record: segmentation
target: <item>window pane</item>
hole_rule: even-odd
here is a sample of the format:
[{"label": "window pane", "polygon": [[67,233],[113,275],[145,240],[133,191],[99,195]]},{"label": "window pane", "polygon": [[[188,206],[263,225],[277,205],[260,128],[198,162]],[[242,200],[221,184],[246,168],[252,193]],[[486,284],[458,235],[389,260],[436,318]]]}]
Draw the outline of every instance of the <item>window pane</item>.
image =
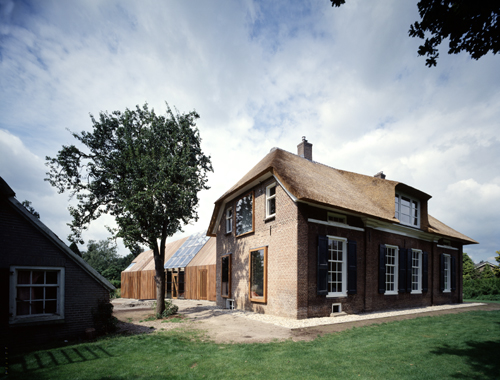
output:
[{"label": "window pane", "polygon": [[37,300],[44,299],[44,288],[42,287],[35,287],[33,288],[32,289],[32,299]]},{"label": "window pane", "polygon": [[47,273],[46,271],[46,284],[57,284],[57,272],[52,272],[48,271]]},{"label": "window pane", "polygon": [[236,207],[236,231],[237,235],[239,235],[247,232],[252,231],[253,227],[252,208],[252,194],[251,194],[238,200]]},{"label": "window pane", "polygon": [[49,287],[45,288],[45,298],[48,299],[57,299],[57,287]]},{"label": "window pane", "polygon": [[251,289],[250,288],[252,298],[259,298],[264,296],[264,250],[251,251],[251,279],[250,283]]},{"label": "window pane", "polygon": [[43,301],[36,301],[31,303],[31,314],[43,314]]},{"label": "window pane", "polygon": [[30,287],[24,287],[20,288],[17,288],[17,299],[20,300],[30,300]]},{"label": "window pane", "polygon": [[17,302],[16,306],[16,315],[29,315],[29,302],[24,302],[20,301],[22,302]]},{"label": "window pane", "polygon": [[274,186],[270,188],[268,188],[268,195],[271,196],[275,195],[276,187]]},{"label": "window pane", "polygon": [[30,284],[30,277],[31,271],[21,270],[18,271],[17,283],[20,284]]},{"label": "window pane", "polygon": [[46,301],[45,306],[45,313],[51,313],[53,314],[57,312],[57,301]]},{"label": "window pane", "polygon": [[276,213],[275,200],[275,198],[273,198],[269,200],[268,199],[269,215],[272,215]]},{"label": "window pane", "polygon": [[44,284],[44,273],[46,272],[40,271],[33,271],[32,274],[32,283],[35,284]]},{"label": "window pane", "polygon": [[407,207],[409,208],[411,204],[411,200],[410,199],[405,197],[401,197],[401,206],[403,207]]}]

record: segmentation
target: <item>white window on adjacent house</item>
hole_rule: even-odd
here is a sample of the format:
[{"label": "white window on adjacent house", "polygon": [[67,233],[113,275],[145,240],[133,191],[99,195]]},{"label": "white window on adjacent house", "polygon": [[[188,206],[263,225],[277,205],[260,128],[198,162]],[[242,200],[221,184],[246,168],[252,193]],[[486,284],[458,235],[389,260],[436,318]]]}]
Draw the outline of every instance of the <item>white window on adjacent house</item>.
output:
[{"label": "white window on adjacent house", "polygon": [[346,265],[347,253],[347,239],[343,238],[331,237],[329,235],[328,244],[329,257],[328,262],[328,296],[334,297],[347,295],[347,269]]},{"label": "white window on adjacent house", "polygon": [[233,220],[233,211],[232,207],[229,207],[226,211],[226,233],[230,233],[232,232]]},{"label": "white window on adjacent house", "polygon": [[386,245],[385,266],[385,294],[397,294],[398,290],[398,264],[399,248],[396,246]]},{"label": "white window on adjacent house", "polygon": [[443,269],[444,275],[443,286],[444,284],[443,292],[451,292],[451,259],[450,255],[446,254],[444,254]]},{"label": "white window on adjacent house", "polygon": [[266,218],[267,218],[275,216],[276,210],[276,183],[274,183],[266,187]]},{"label": "white window on adjacent house", "polygon": [[328,217],[328,222],[332,222],[336,223],[347,224],[346,217],[345,215],[337,214],[332,212],[328,212],[327,219]]},{"label": "white window on adjacent house", "polygon": [[411,252],[411,293],[422,293],[422,251],[420,250],[412,249]]},{"label": "white window on adjacent house", "polygon": [[420,227],[420,203],[418,200],[408,196],[396,193],[395,198],[395,217],[403,224],[408,225],[414,227]]},{"label": "white window on adjacent house", "polygon": [[64,319],[64,268],[60,267],[28,267],[14,266],[10,268],[11,273],[10,282],[10,323],[36,322],[39,321]]}]

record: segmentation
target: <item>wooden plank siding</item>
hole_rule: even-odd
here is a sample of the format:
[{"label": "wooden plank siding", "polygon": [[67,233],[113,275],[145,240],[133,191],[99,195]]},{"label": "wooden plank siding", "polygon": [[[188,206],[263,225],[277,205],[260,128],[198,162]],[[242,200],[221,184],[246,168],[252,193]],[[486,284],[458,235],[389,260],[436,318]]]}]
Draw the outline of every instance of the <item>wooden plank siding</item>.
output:
[{"label": "wooden plank siding", "polygon": [[202,299],[200,296],[200,292],[203,287],[203,285],[199,283],[200,275],[199,270],[207,270],[207,282],[206,286],[207,292],[207,300],[212,301],[216,301],[216,265],[204,265],[202,266],[189,266],[185,268],[185,299]]}]

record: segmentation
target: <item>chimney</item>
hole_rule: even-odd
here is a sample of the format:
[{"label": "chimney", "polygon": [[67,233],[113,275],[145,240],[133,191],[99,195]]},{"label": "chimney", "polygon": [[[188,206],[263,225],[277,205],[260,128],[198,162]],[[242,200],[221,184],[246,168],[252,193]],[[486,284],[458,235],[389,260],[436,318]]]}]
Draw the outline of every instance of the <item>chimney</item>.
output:
[{"label": "chimney", "polygon": [[302,142],[297,146],[298,152],[297,154],[301,157],[303,157],[311,161],[312,161],[312,144],[307,141],[305,136],[302,137]]},{"label": "chimney", "polygon": [[378,173],[374,175],[374,177],[382,179],[385,179],[386,177],[386,175],[382,173],[384,172],[382,171],[378,172]]}]

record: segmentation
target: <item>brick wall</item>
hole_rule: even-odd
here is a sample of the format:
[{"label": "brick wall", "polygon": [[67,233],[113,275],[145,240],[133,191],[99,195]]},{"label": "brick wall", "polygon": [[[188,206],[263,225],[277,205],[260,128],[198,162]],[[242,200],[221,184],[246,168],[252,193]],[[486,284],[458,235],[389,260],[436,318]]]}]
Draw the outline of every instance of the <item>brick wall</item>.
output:
[{"label": "brick wall", "polygon": [[[276,181],[271,178],[253,188],[255,205],[254,232],[240,237],[235,237],[235,230],[230,234],[225,234],[225,217],[221,219],[217,234],[217,305],[225,307],[225,299],[220,296],[221,262],[221,256],[232,252],[232,267],[231,280],[232,291],[231,298],[235,299],[237,308],[283,316],[297,318],[297,290],[298,286],[297,247],[297,209],[294,203],[277,182],[276,191],[276,217],[266,220],[265,215],[266,187]],[[249,301],[249,251],[258,247],[268,246],[267,271],[267,303],[257,303]],[[227,204],[226,208],[232,206],[235,211],[235,199]]]},{"label": "brick wall", "polygon": [[[109,292],[38,230],[17,213],[11,209],[8,202],[0,200],[0,245],[1,249],[0,262],[1,284],[0,289],[0,301],[2,305],[0,315],[0,342],[12,348],[19,347],[30,347],[34,344],[84,338],[85,328],[94,327],[91,311],[92,308],[97,306],[98,300],[109,301]],[[63,323],[47,324],[34,324],[19,326],[9,324],[9,269],[11,265],[28,266],[52,266],[65,268],[65,314]]]}]

